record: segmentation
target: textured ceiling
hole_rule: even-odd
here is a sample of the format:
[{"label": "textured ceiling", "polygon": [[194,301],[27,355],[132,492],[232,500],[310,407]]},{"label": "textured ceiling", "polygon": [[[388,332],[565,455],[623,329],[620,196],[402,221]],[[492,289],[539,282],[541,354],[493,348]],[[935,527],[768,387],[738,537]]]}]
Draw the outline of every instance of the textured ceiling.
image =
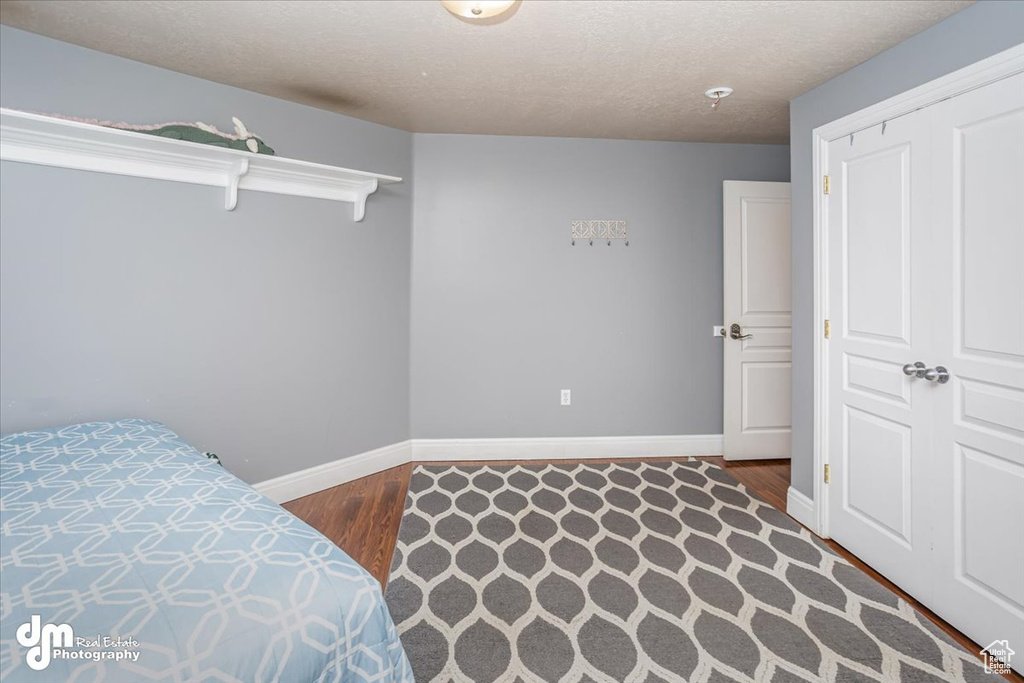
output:
[{"label": "textured ceiling", "polygon": [[[970,4],[963,1],[882,2],[878,1],[790,2],[577,1],[523,0],[510,13],[482,25],[454,17],[433,0],[208,2],[204,1],[2,1],[0,19],[5,24],[173,70],[412,131],[731,142],[785,143],[788,139],[788,101]],[[714,85],[730,85],[736,92],[713,112],[703,92]]]}]

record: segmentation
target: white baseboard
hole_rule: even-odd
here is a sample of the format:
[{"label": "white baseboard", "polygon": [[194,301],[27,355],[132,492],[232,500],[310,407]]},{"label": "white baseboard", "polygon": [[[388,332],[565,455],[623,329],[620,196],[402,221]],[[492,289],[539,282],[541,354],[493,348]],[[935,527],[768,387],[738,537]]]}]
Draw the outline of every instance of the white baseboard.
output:
[{"label": "white baseboard", "polygon": [[411,442],[408,440],[309,468],[259,483],[254,485],[255,489],[278,503],[286,502],[391,468],[411,461]]},{"label": "white baseboard", "polygon": [[412,462],[447,461],[590,459],[634,457],[663,457],[705,455],[718,455],[722,453],[722,435],[701,435],[606,437],[503,438],[495,439],[413,439],[390,445],[255,484],[254,488],[278,503],[286,502],[400,465]]},{"label": "white baseboard", "polygon": [[413,462],[446,461],[560,459],[582,459],[708,455],[722,454],[722,435],[678,435],[674,436],[595,437],[443,439],[414,439],[412,443]]},{"label": "white baseboard", "polygon": [[786,512],[797,521],[816,534],[818,533],[816,508],[813,500],[791,486],[789,486],[787,494],[787,507]]}]

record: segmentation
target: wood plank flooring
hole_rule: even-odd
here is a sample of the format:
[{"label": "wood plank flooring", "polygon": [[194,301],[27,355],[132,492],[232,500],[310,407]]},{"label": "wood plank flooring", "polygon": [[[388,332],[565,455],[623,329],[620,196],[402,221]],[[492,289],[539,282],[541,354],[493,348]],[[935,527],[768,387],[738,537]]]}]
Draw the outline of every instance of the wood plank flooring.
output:
[{"label": "wood plank flooring", "polygon": [[[413,464],[406,464],[284,504],[285,508],[324,534],[385,585],[397,536]],[[790,478],[790,462],[786,460],[727,462],[718,455],[698,458],[723,467],[736,479],[767,502],[785,512]],[[825,540],[829,547],[880,583],[899,595],[970,652],[979,653],[980,646],[954,628],[834,541]],[[524,461],[509,460],[449,463],[441,462],[421,464],[495,465],[520,464]],[[590,460],[586,462],[624,462],[640,460],[671,460],[675,458]],[[1024,683],[1024,676],[1013,674],[1005,676],[1009,680]],[[530,461],[530,464],[545,464],[545,461]]]},{"label": "wood plank flooring", "polygon": [[398,533],[410,476],[413,465],[406,464],[286,503],[283,507],[322,533],[385,585]]}]

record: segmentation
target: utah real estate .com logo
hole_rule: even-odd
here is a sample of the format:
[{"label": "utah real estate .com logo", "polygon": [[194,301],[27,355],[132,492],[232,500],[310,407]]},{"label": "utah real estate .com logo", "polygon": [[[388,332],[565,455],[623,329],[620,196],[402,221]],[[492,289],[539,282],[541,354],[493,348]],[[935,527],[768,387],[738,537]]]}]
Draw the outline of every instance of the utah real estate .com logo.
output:
[{"label": "utah real estate .com logo", "polygon": [[995,641],[979,652],[984,661],[984,667],[985,673],[1007,674],[1011,673],[1010,662],[1011,658],[1016,652],[1010,648],[1008,640],[1004,639]]},{"label": "utah real estate .com logo", "polygon": [[116,661],[129,660],[133,662],[138,660],[141,652],[127,648],[137,648],[139,643],[132,638],[109,637],[75,638],[73,628],[68,624],[42,624],[40,615],[31,615],[30,621],[19,626],[16,631],[16,637],[19,644],[27,648],[26,663],[32,669],[38,671],[45,670],[54,659],[112,660]]}]

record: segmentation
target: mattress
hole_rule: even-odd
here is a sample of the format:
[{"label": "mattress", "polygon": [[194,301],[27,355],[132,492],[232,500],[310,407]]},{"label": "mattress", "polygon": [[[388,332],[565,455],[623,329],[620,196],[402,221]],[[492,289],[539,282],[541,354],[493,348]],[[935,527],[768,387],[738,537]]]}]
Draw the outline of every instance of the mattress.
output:
[{"label": "mattress", "polygon": [[203,455],[160,423],[123,419],[3,436],[0,452],[0,679],[6,682],[185,681],[292,682],[333,681],[413,681],[411,670],[376,580],[325,537]]}]

